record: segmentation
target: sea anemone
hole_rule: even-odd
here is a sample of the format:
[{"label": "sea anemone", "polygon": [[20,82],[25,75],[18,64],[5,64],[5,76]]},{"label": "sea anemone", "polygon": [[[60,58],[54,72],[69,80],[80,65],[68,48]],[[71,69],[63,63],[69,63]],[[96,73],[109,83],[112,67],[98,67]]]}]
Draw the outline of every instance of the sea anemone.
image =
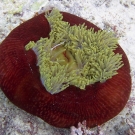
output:
[{"label": "sea anemone", "polygon": [[39,117],[51,125],[58,127],[69,127],[73,125],[76,126],[79,121],[87,120],[87,127],[92,127],[103,124],[118,114],[124,107],[129,97],[131,89],[131,82],[129,62],[123,50],[117,43],[116,39],[111,32],[103,31],[93,24],[83,19],[71,14],[64,12],[59,13],[56,9],[47,13],[43,13],[25,22],[13,30],[0,45],[0,86],[3,91],[10,101],[20,108],[27,112]]}]

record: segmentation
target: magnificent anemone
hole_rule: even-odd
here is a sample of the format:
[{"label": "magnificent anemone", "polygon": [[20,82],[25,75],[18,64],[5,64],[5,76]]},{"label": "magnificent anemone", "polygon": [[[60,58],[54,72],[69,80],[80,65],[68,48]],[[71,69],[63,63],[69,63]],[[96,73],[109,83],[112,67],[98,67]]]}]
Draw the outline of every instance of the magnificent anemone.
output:
[{"label": "magnificent anemone", "polygon": [[92,127],[103,124],[118,114],[124,107],[129,97],[131,89],[131,82],[129,62],[123,50],[117,43],[116,39],[111,32],[103,31],[93,24],[83,19],[71,14],[63,12],[59,13],[56,9],[51,12],[43,13],[25,22],[13,30],[0,45],[0,86],[3,91],[10,101],[20,108],[27,112],[39,117],[51,125],[58,127],[69,127],[73,125],[77,125],[78,122],[85,120],[87,121],[87,126]]}]

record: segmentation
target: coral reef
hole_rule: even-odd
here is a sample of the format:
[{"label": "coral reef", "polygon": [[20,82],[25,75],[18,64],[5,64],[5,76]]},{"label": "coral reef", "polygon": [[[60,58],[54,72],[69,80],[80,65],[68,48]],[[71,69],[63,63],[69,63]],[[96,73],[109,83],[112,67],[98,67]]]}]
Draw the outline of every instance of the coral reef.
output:
[{"label": "coral reef", "polygon": [[71,132],[70,135],[106,135],[104,134],[103,133],[101,130],[100,126],[97,126],[97,130],[95,131],[90,130],[92,129],[87,128],[87,125],[86,121],[83,121],[81,124],[79,121],[78,126],[77,128],[73,126],[70,128]]}]

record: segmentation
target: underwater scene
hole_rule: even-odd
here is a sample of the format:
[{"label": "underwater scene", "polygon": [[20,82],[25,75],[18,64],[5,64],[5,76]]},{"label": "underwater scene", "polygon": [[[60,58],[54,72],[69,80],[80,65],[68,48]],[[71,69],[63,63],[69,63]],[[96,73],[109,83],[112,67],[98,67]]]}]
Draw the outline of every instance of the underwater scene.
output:
[{"label": "underwater scene", "polygon": [[0,135],[135,135],[135,64],[134,60],[135,56],[135,36],[135,19],[134,14],[135,8],[135,4],[134,0],[100,0],[86,0],[82,1],[68,0],[39,0],[35,1],[31,0],[26,1],[24,0],[5,0],[0,2],[0,78]]}]

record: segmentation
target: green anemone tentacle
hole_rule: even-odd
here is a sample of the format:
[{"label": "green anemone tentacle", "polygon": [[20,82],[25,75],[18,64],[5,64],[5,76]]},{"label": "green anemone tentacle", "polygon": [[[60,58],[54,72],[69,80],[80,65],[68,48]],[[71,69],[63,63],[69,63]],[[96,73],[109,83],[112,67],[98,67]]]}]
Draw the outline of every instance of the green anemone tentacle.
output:
[{"label": "green anemone tentacle", "polygon": [[117,41],[118,39],[114,36],[112,32],[103,31],[102,29],[95,33],[93,28],[87,30],[85,24],[77,26],[70,26],[68,22],[62,21],[63,17],[61,13],[55,9],[45,15],[46,19],[47,18],[51,28],[51,31],[48,38],[42,38],[36,42],[31,41],[25,46],[26,50],[33,49],[37,56],[38,61],[37,66],[39,66],[40,75],[42,82],[45,87],[47,91],[53,94],[62,91],[70,85],[73,85],[80,88],[81,90],[85,90],[85,87],[96,82],[103,82],[117,74],[117,70],[123,66],[122,58],[122,54],[115,54],[114,51],[117,47]]}]

